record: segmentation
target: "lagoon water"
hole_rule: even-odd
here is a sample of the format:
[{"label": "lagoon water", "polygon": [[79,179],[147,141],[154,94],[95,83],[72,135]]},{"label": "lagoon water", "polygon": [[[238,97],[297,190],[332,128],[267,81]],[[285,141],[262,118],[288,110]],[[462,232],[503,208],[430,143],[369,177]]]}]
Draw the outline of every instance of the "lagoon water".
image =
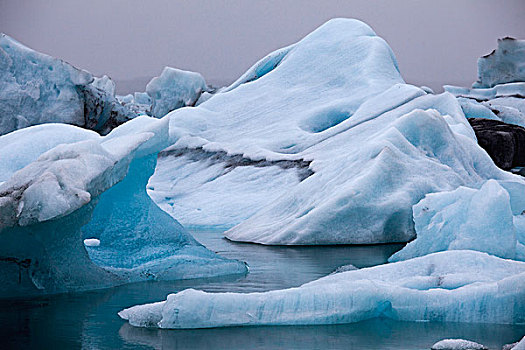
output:
[{"label": "lagoon water", "polygon": [[500,349],[503,344],[518,341],[525,333],[525,325],[511,325],[403,322],[380,319],[344,325],[277,327],[242,327],[195,330],[167,330],[135,328],[118,318],[117,311],[133,305],[164,300],[168,294],[188,288],[202,289],[213,292],[231,291],[240,292],[264,291],[297,286],[331,273],[339,266],[351,264],[359,268],[385,263],[388,257],[403,246],[399,244],[359,246],[274,247],[230,242],[222,237],[222,231],[193,231],[194,236],[208,248],[226,257],[247,261],[250,267],[249,275],[215,279],[206,279],[171,282],[143,282],[105,290],[55,296],[29,300],[0,302],[0,349],[16,348],[21,349],[113,349],[117,348],[130,349],[280,349],[427,349],[438,340],[445,338],[463,338],[477,341],[493,349]]}]

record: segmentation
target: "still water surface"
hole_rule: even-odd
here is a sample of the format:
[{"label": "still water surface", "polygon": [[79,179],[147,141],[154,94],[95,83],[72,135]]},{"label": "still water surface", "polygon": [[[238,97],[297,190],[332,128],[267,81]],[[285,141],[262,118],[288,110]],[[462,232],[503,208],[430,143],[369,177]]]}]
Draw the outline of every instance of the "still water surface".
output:
[{"label": "still water surface", "polygon": [[224,239],[220,231],[198,231],[193,233],[196,238],[210,249],[226,257],[247,261],[250,267],[249,275],[217,279],[170,282],[148,282],[132,284],[106,290],[56,296],[24,301],[0,303],[0,348],[35,349],[172,349],[275,349],[279,348],[302,349],[429,349],[432,344],[443,338],[464,338],[477,341],[493,349],[501,349],[501,345],[518,340],[525,332],[525,326],[397,322],[389,320],[372,320],[348,325],[275,327],[243,327],[196,330],[162,330],[131,327],[116,315],[119,310],[133,305],[164,300],[168,294],[192,287],[213,292],[227,291],[246,292],[271,290],[297,286],[328,274],[340,266],[350,264],[360,268],[385,263],[389,256],[400,249],[402,245],[295,247],[271,247],[258,245],[234,243]]}]

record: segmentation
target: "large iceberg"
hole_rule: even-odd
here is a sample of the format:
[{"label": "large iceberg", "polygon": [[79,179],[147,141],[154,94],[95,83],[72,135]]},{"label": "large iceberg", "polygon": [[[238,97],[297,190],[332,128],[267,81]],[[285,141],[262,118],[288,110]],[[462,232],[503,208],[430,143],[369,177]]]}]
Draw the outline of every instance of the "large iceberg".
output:
[{"label": "large iceberg", "polygon": [[90,73],[78,69],[63,61],[32,50],[4,34],[0,34],[0,102],[0,135],[19,129],[33,125],[54,122],[71,124],[91,129],[106,135],[115,126],[134,118],[136,114],[123,106],[116,100],[114,93],[114,83],[106,76],[99,78],[94,78]]},{"label": "large iceberg", "polygon": [[[155,167],[157,153],[169,144],[168,119],[162,120],[141,116],[115,129],[105,137],[67,125],[48,124],[28,128],[0,137],[0,156],[18,161],[2,167],[5,172],[0,187],[0,275],[3,282],[0,291],[0,297],[19,297],[100,288],[141,280],[181,279],[245,273],[247,267],[242,263],[222,258],[200,245],[172,218],[153,203],[146,193],[146,184]],[[84,239],[97,240],[99,244],[84,245]],[[27,151],[28,155],[13,156],[12,151]],[[36,144],[38,138],[55,140]]]},{"label": "large iceberg", "polygon": [[525,321],[525,263],[503,259],[479,252],[458,250],[436,253],[405,261],[334,274],[295,288],[261,293],[208,293],[191,289],[169,295],[166,301],[136,306],[120,311],[119,315],[135,326],[169,328],[201,328],[233,326],[326,324],[349,323],[379,317],[385,317],[397,320],[455,322],[496,323],[521,323]]},{"label": "large iceberg", "polygon": [[194,108],[182,108],[168,114],[171,138],[176,141],[163,156],[149,184],[149,192],[158,204],[186,226],[207,226],[222,223],[233,227],[225,233],[230,240],[274,244],[359,244],[409,241],[415,237],[411,207],[429,193],[454,190],[460,186],[476,188],[487,179],[523,183],[522,179],[497,168],[487,154],[482,150],[455,97],[448,93],[434,95],[404,82],[398,70],[395,58],[389,46],[365,24],[356,20],[336,19],[328,22],[297,43],[270,54],[258,62],[232,86],[220,91]]}]

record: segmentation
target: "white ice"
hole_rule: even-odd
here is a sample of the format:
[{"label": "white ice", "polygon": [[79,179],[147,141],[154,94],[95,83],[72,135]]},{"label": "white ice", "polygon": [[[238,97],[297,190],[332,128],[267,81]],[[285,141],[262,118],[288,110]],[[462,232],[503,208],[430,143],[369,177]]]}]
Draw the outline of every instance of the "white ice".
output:
[{"label": "white ice", "polygon": [[434,344],[431,348],[431,350],[489,350],[483,345],[472,341],[461,339],[444,339]]},{"label": "white ice", "polygon": [[151,115],[160,118],[173,110],[186,106],[194,106],[203,91],[207,90],[206,82],[203,77],[199,73],[181,70],[169,67],[165,67],[160,76],[152,79],[146,86],[146,92],[152,100]]},{"label": "white ice", "polygon": [[[521,196],[515,197],[512,203],[507,189],[495,180],[489,180],[479,189],[460,187],[454,191],[429,194],[412,208],[417,238],[391,257],[390,261],[404,260],[438,251],[470,249],[484,252],[504,258],[525,260],[520,247],[525,243],[521,239],[525,232],[521,232],[523,228],[515,226],[514,221],[524,217],[525,204]],[[510,190],[516,193],[525,193],[525,186],[514,183],[513,186],[521,186]]]},{"label": "white ice", "polygon": [[[172,160],[162,160],[149,184],[152,197],[176,218],[188,226],[206,226],[216,223],[237,225],[225,233],[231,240],[272,244],[325,244],[405,242],[415,238],[411,207],[429,193],[453,190],[460,186],[478,188],[479,184],[491,178],[523,183],[522,179],[498,169],[478,143],[455,97],[448,93],[433,95],[403,82],[394,56],[388,45],[365,24],[356,20],[336,19],[328,22],[297,43],[270,54],[257,63],[231,87],[223,89],[195,108],[182,108],[168,114],[171,139],[178,141],[170,148]],[[288,161],[287,168],[279,167],[278,162]],[[190,159],[193,153],[202,154],[199,159]],[[263,176],[265,167],[272,176]],[[257,163],[257,168],[241,167]],[[255,186],[262,189],[253,196]],[[178,181],[177,186],[170,186],[170,181]]]}]

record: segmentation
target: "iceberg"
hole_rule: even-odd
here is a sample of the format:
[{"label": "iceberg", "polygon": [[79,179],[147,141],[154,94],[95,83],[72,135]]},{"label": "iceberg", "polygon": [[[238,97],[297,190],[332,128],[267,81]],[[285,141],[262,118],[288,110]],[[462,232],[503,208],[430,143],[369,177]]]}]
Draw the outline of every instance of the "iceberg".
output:
[{"label": "iceberg", "polygon": [[[11,173],[0,186],[0,273],[3,282],[0,297],[23,297],[100,288],[137,281],[182,279],[246,273],[246,264],[220,257],[203,247],[171,217],[155,205],[146,192],[146,184],[155,167],[157,153],[169,144],[168,121],[142,116],[120,126],[104,137],[69,125],[47,124],[28,128],[0,137],[0,148],[2,160],[5,152],[29,150],[29,154],[8,169]],[[55,140],[41,145],[33,143],[38,138]],[[14,139],[17,143],[12,147],[9,141]]]},{"label": "iceberg", "polygon": [[446,85],[443,88],[457,97],[467,118],[482,118],[493,119],[525,127],[525,41],[508,38],[498,39],[498,48],[488,55],[478,59],[478,81],[474,83],[472,89]]},{"label": "iceberg", "polygon": [[415,236],[412,207],[429,193],[450,191],[462,186],[475,188],[488,179],[523,183],[523,179],[498,169],[485,151],[478,146],[476,137],[455,97],[451,93],[428,94],[423,89],[404,83],[390,47],[365,24],[356,20],[334,18],[297,43],[271,53],[259,61],[231,86],[219,91],[194,108],[181,108],[168,114],[171,138],[176,141],[160,158],[155,174],[150,180],[148,190],[157,203],[185,226],[205,227],[222,224],[230,229],[224,234],[229,240],[281,245],[362,244],[411,241]]},{"label": "iceberg", "polygon": [[151,115],[158,118],[162,117],[171,111],[186,106],[194,106],[202,93],[208,90],[205,80],[199,73],[181,70],[169,67],[165,67],[160,76],[152,79],[146,86],[146,92],[152,101],[151,110]]},{"label": "iceberg", "polygon": [[46,123],[66,123],[94,130],[105,135],[114,127],[134,118],[136,114],[122,106],[116,99],[114,95],[114,83],[106,76],[99,78],[94,78],[90,73],[78,69],[63,61],[32,50],[4,34],[0,34],[0,107],[0,135],[19,129],[34,125]]},{"label": "iceberg", "polygon": [[[519,235],[515,234],[519,229],[514,224],[515,217],[522,217],[525,209],[525,203],[521,197],[511,199],[506,188],[494,180],[488,180],[478,189],[460,187],[453,191],[430,194],[413,207],[413,213],[417,238],[406,245],[403,249],[392,256],[389,261],[405,260],[435,252],[447,250],[463,250],[468,249],[485,252],[504,258],[525,260],[525,255],[521,255],[521,250],[525,241],[518,241],[525,233]],[[525,186],[520,185],[521,189],[514,188],[515,193],[525,193]]]},{"label": "iceberg", "polygon": [[487,55],[478,59],[478,81],[472,86],[476,88],[489,88],[501,83],[510,83],[518,81],[525,81],[525,40],[517,40],[513,38],[508,37],[498,40],[498,47],[494,51]]},{"label": "iceberg", "polygon": [[522,287],[525,282],[525,263],[503,259],[480,252],[455,250],[436,253],[400,262],[333,274],[295,288],[259,293],[208,293],[191,289],[169,295],[165,301],[136,306],[120,311],[118,315],[134,326],[179,329],[240,326],[326,324],[350,323],[373,318],[384,317],[397,320],[451,322],[492,323],[512,324],[525,322],[525,291]]}]

